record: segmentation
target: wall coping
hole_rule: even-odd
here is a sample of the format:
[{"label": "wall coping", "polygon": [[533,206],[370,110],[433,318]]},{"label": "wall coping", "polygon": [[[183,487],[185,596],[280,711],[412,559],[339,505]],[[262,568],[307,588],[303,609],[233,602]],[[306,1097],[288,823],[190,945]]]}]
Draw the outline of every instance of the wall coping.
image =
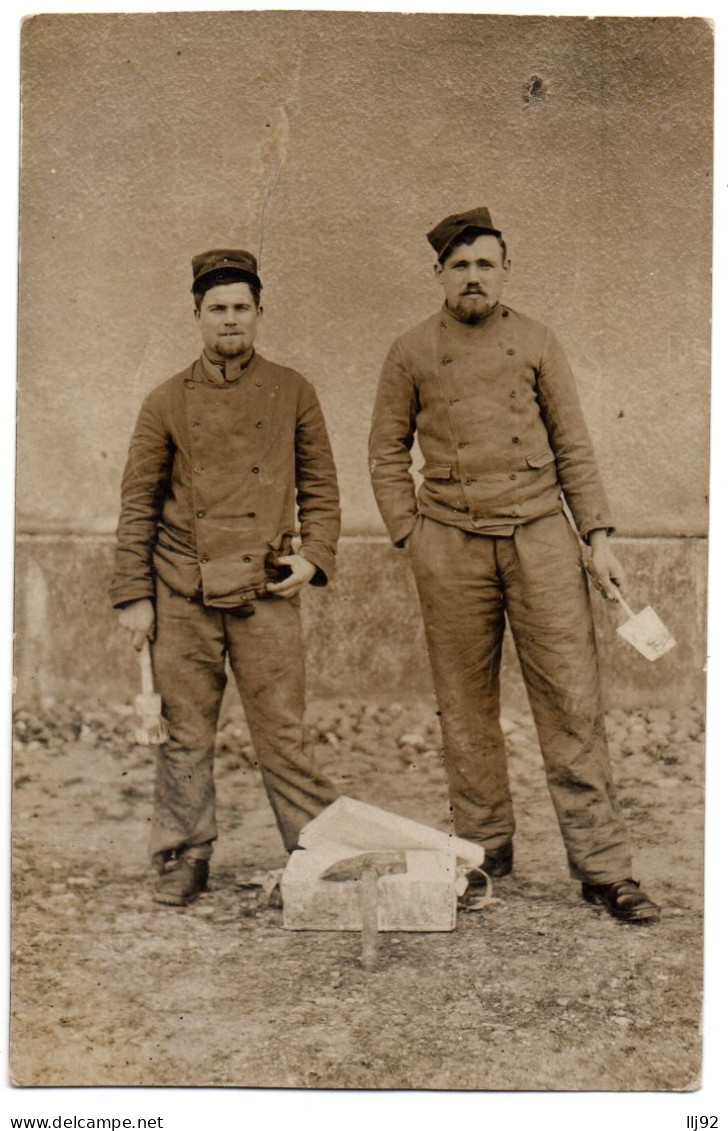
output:
[{"label": "wall coping", "polygon": [[[61,529],[35,528],[29,526],[18,530],[16,534],[16,541],[20,543],[41,542],[56,542],[70,540],[85,542],[95,542],[101,544],[115,543],[116,537],[115,532],[97,532],[69,527]],[[614,536],[612,540],[616,542],[626,541],[647,543],[657,541],[708,541],[708,533],[692,534],[659,533],[650,535],[623,533]],[[343,534],[340,539],[340,543],[357,543],[390,544],[390,538],[385,534]]]}]

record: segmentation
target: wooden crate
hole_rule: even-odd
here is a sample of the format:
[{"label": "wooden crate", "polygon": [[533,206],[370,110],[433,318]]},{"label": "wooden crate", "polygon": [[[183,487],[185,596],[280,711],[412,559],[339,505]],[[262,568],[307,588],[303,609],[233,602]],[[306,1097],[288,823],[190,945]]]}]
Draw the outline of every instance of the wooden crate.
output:
[{"label": "wooden crate", "polygon": [[[404,853],[407,872],[379,877],[378,886],[378,909],[379,929],[383,931],[449,931],[455,929],[457,899],[455,886],[457,863],[454,855],[433,850],[409,850]],[[290,858],[281,880],[283,904],[283,928],[291,930],[361,930],[359,881],[332,881],[319,878],[327,867],[357,853],[340,845],[320,845],[313,848],[295,851]]]}]

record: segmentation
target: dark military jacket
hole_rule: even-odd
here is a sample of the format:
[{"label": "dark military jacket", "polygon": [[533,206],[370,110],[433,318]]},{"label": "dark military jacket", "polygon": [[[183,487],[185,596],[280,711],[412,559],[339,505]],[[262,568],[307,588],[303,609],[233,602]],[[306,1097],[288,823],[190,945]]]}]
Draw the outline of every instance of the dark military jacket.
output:
[{"label": "dark military jacket", "polygon": [[[378,389],[370,437],[370,471],[376,499],[393,542],[400,545],[412,529],[418,512],[438,521],[481,533],[510,534],[516,526],[560,510],[562,491],[583,537],[597,528],[614,529],[579,401],[575,381],[563,350],[549,328],[499,303],[483,323],[468,326],[445,308],[395,341],[385,361]],[[415,433],[424,459],[423,481],[418,494],[410,471]]]},{"label": "dark military jacket", "polygon": [[237,368],[226,363],[227,380],[202,358],[154,390],[143,403],[131,441],[123,478],[115,573],[111,590],[113,605],[153,596],[155,571],[174,591],[220,607],[234,606],[265,586],[271,553],[289,553],[299,517],[301,544],[300,553],[318,568],[312,583],[323,584],[333,574],[340,519],[336,474],[323,415],[313,386],[300,374],[253,353],[252,361]]}]

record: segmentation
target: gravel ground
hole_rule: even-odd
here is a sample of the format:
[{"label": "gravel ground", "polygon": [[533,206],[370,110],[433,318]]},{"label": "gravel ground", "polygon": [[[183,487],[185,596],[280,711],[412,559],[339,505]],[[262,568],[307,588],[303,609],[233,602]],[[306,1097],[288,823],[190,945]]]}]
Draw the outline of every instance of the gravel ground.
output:
[{"label": "gravel ground", "polygon": [[[145,848],[153,770],[150,751],[133,745],[131,707],[92,710],[47,700],[37,708],[17,710],[14,768],[14,887],[11,1069],[17,1085],[200,1085],[318,1088],[385,1088],[688,1091],[699,1086],[702,932],[703,727],[698,709],[611,711],[608,723],[619,795],[633,835],[637,875],[664,910],[659,926],[630,927],[583,903],[568,871],[529,716],[504,717],[518,825],[515,875],[496,884],[494,900],[482,911],[460,913],[455,933],[383,935],[380,968],[370,975],[361,970],[357,934],[283,931],[280,907],[255,884],[286,861],[258,775],[242,713],[229,705],[220,733],[217,770],[220,831],[209,891],[187,910],[152,903]],[[430,703],[401,703],[311,702],[308,713],[310,740],[342,792],[446,830],[448,815],[436,717]]]}]

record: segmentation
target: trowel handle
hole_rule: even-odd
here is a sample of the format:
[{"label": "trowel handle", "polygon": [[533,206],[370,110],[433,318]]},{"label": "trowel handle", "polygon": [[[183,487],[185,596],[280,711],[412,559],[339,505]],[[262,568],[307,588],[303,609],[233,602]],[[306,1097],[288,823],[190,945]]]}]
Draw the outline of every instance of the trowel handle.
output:
[{"label": "trowel handle", "polygon": [[[588,573],[596,583],[597,581],[596,575],[591,566],[591,558],[590,551],[586,549],[581,539],[578,528],[571,512],[562,494],[562,503],[564,512],[569,523],[574,533],[579,541],[582,553],[582,559]],[[620,592],[618,586],[613,586],[618,601],[630,618],[634,618],[635,615]],[[603,592],[603,586],[598,582],[598,586]]]},{"label": "trowel handle", "polygon": [[142,695],[152,695],[154,692],[154,686],[151,657],[149,639],[145,638],[139,656],[141,679]]},{"label": "trowel handle", "polygon": [[636,614],[632,610],[620,592],[618,586],[614,585],[613,587],[618,601],[619,603],[630,618],[634,618]]},{"label": "trowel handle", "polygon": [[378,951],[378,875],[375,867],[364,867],[360,880],[362,931],[362,964],[365,969],[370,971],[376,968]]}]

